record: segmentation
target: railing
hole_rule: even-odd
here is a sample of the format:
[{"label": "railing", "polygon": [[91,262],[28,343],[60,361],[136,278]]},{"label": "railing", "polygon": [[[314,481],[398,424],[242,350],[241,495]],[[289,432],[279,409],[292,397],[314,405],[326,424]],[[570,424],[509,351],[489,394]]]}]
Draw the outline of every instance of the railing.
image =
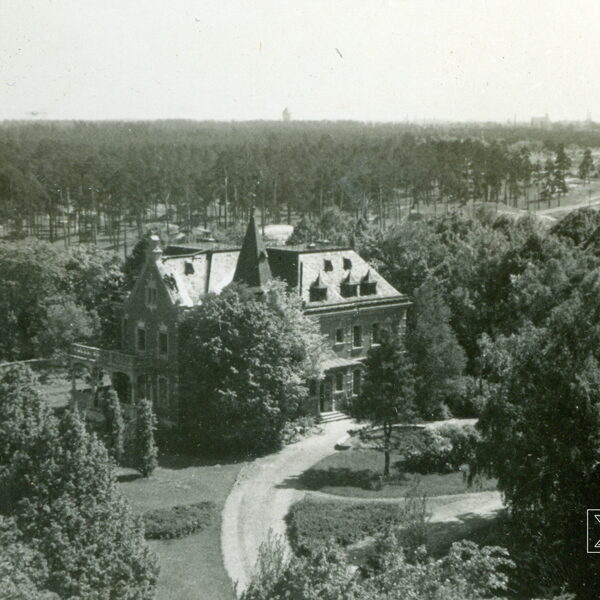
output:
[{"label": "railing", "polygon": [[96,363],[100,366],[108,370],[123,370],[130,371],[134,369],[139,358],[133,354],[129,354],[118,351],[110,350],[88,346],[81,344],[72,344],[71,349],[71,357],[83,360],[87,362],[91,362]]}]

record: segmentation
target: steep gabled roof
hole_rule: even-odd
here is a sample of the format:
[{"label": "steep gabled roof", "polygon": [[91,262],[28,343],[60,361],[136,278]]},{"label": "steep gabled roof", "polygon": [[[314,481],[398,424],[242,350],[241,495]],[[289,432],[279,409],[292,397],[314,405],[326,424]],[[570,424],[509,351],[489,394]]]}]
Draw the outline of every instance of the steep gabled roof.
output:
[{"label": "steep gabled roof", "polygon": [[233,280],[236,282],[245,284],[251,288],[263,289],[272,276],[267,253],[266,248],[257,228],[254,217],[252,216],[248,225],[241,251],[239,255]]}]

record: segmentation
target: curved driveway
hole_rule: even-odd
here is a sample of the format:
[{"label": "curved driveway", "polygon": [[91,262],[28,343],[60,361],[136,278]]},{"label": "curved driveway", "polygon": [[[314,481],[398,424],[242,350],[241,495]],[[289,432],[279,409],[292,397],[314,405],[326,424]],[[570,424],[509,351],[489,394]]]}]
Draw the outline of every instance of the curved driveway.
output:
[{"label": "curved driveway", "polygon": [[[278,453],[258,459],[247,465],[241,470],[223,509],[222,518],[221,544],[225,568],[230,578],[237,586],[238,595],[247,587],[256,562],[260,545],[267,540],[270,531],[286,540],[286,529],[285,518],[291,506],[306,494],[331,498],[344,502],[400,502],[400,498],[379,499],[349,498],[316,492],[308,492],[299,486],[297,480],[300,474],[333,452],[335,443],[346,435],[347,430],[357,425],[354,421],[346,419],[326,424],[323,432],[286,447]],[[477,492],[450,496],[431,497],[427,500],[432,522],[462,521],[472,516],[491,517],[503,508],[499,492]],[[429,423],[428,427],[435,427],[442,423]]]},{"label": "curved driveway", "polygon": [[353,421],[347,419],[325,424],[322,433],[307,438],[286,447],[276,454],[258,459],[247,465],[241,470],[223,509],[221,539],[224,563],[227,573],[236,586],[238,595],[247,587],[257,559],[259,546],[267,539],[270,529],[277,535],[285,536],[285,517],[291,505],[303,497],[305,491],[295,487],[298,476],[313,465],[333,452],[335,443],[354,425]]}]

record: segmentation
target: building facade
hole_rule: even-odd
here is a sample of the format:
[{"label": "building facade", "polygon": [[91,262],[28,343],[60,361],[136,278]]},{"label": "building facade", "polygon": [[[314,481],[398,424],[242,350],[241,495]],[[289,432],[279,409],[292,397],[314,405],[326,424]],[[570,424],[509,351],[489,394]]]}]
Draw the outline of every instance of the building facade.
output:
[{"label": "building facade", "polygon": [[330,352],[323,365],[324,378],[308,382],[310,401],[309,411],[315,415],[343,409],[346,400],[360,390],[362,363],[370,347],[377,343],[384,328],[403,333],[409,299],[395,289],[351,248],[265,247],[252,218],[241,249],[211,250],[172,246],[162,249],[158,237],[152,236],[145,263],[132,290],[120,306],[121,320],[121,342],[118,351],[74,344],[71,353],[73,384],[72,401],[87,413],[89,420],[102,420],[97,393],[101,386],[111,384],[117,392],[127,416],[134,413],[136,399],[151,398],[159,421],[168,426],[176,426],[179,421],[178,374],[178,330],[180,318],[186,310],[199,304],[207,293],[219,293],[232,282],[241,282],[259,295],[272,276],[283,280],[291,291],[300,295],[305,314],[317,321]]}]

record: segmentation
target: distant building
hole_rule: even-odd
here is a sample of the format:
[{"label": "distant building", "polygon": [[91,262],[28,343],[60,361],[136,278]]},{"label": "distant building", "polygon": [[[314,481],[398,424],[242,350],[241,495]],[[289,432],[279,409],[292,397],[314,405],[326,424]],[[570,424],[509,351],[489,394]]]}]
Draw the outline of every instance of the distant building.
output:
[{"label": "distant building", "polygon": [[282,115],[282,119],[284,122],[288,122],[291,121],[291,113],[290,111],[287,107],[283,110]]},{"label": "distant building", "polygon": [[75,375],[81,365],[94,374],[83,389],[78,389],[74,376],[73,401],[93,420],[102,420],[102,414],[97,405],[96,388],[101,384],[98,374],[102,371],[117,391],[127,417],[134,414],[136,401],[143,397],[152,399],[159,421],[174,426],[179,423],[178,373],[178,327],[183,311],[199,304],[207,293],[219,293],[232,282],[240,282],[259,293],[273,276],[279,278],[301,297],[305,314],[317,320],[331,352],[322,366],[325,374],[322,380],[309,382],[310,404],[307,411],[316,415],[343,408],[345,400],[360,392],[362,363],[370,346],[378,343],[383,329],[403,333],[406,311],[411,302],[350,248],[325,248],[265,247],[253,217],[248,226],[242,248],[219,250],[171,246],[161,249],[158,236],[152,236],[145,264],[133,288],[120,307],[122,313],[120,350],[112,350],[73,344],[71,352],[71,364]]},{"label": "distant building", "polygon": [[534,128],[546,129],[550,128],[551,122],[547,113],[542,117],[531,117],[531,127]]}]

